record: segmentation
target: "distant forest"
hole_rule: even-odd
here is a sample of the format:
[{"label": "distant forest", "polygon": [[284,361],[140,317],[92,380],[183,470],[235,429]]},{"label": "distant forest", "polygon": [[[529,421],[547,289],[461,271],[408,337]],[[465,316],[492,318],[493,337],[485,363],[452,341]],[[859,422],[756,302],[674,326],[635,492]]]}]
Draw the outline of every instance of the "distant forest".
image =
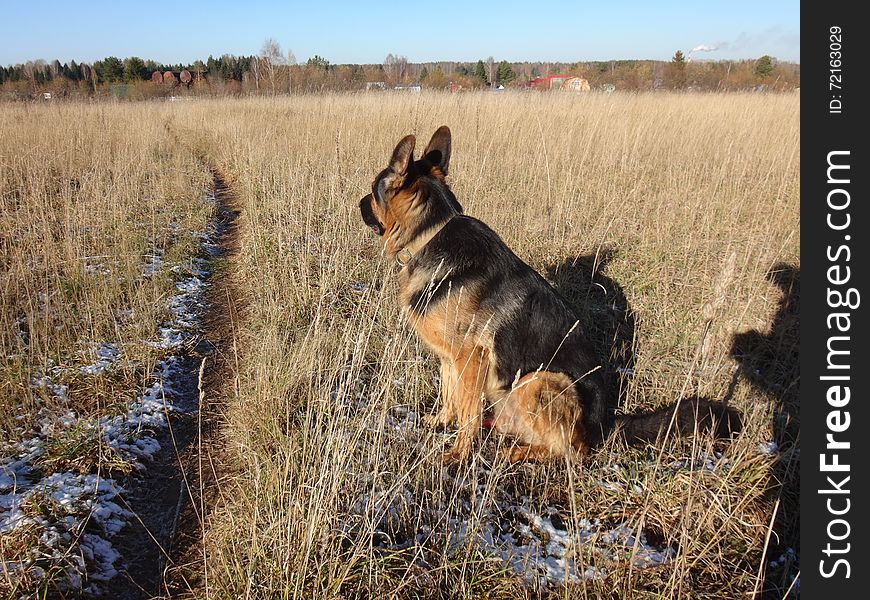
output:
[{"label": "distant forest", "polygon": [[484,89],[488,87],[525,88],[550,75],[564,75],[586,79],[590,89],[636,91],[663,89],[672,90],[739,91],[747,90],[790,91],[800,87],[800,65],[765,56],[754,60],[724,61],[693,61],[678,50],[670,61],[630,60],[563,62],[517,62],[497,61],[491,57],[473,62],[438,62],[410,63],[405,57],[389,54],[381,64],[335,64],[317,55],[299,64],[291,52],[284,53],[276,42],[267,39],[260,53],[252,56],[221,55],[187,64],[164,64],[135,57],[122,59],[112,56],[90,63],[37,60],[0,68],[0,100],[22,100],[50,98],[112,97],[133,100],[183,95],[236,95],[306,93],[394,88],[398,86],[419,85],[425,88],[460,90]]}]

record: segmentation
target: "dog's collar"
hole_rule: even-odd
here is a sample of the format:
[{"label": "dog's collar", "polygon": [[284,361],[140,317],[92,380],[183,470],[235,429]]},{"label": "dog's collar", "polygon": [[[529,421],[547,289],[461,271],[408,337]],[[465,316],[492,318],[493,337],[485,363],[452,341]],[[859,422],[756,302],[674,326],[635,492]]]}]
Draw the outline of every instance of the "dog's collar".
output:
[{"label": "dog's collar", "polygon": [[[401,248],[395,255],[395,259],[400,269],[404,268],[415,256],[421,250],[453,219],[452,215],[451,218],[441,224],[436,228],[429,229],[429,230],[415,239],[414,242],[423,242],[417,244],[411,243]],[[414,250],[410,249],[414,246],[418,247]]]},{"label": "dog's collar", "polygon": [[395,259],[398,265],[403,269],[413,257],[415,255],[406,247],[404,247],[396,254]]}]

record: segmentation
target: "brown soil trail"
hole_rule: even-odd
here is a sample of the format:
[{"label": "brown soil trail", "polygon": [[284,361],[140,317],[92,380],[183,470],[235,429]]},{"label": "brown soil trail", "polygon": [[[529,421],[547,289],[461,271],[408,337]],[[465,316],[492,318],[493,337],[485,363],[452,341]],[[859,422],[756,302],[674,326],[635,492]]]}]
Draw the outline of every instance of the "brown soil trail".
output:
[{"label": "brown soil trail", "polygon": [[237,260],[240,250],[240,224],[241,206],[228,177],[218,168],[211,166],[217,215],[212,258],[212,277],[207,295],[208,310],[203,321],[204,336],[210,346],[200,378],[200,407],[197,425],[198,437],[187,458],[186,483],[187,501],[181,506],[170,546],[159,592],[167,597],[176,597],[193,592],[207,584],[208,576],[205,559],[204,524],[221,490],[220,480],[226,476],[222,431],[226,404],[238,395],[238,362],[237,347],[239,316],[243,306],[242,297],[235,281]]},{"label": "brown soil trail", "polygon": [[117,546],[127,567],[106,585],[106,597],[129,599],[175,597],[198,588],[207,580],[202,543],[205,517],[215,502],[220,479],[223,447],[220,435],[226,401],[234,397],[237,389],[235,339],[241,297],[234,283],[235,260],[240,250],[239,220],[240,207],[227,178],[212,166],[215,210],[210,229],[210,240],[204,245],[208,267],[205,313],[201,317],[201,339],[184,359],[185,365],[182,395],[188,405],[182,412],[168,415],[170,426],[159,438],[162,450],[126,496],[128,507],[137,517],[123,531]]}]

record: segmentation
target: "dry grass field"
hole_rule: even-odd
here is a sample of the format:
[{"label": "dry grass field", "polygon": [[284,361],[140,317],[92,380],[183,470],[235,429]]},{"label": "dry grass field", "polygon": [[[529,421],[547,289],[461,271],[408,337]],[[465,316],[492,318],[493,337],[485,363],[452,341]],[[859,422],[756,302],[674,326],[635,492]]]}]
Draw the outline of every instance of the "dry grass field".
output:
[{"label": "dry grass field", "polygon": [[3,105],[0,112],[0,427],[0,596],[16,597],[40,593],[72,593],[113,572],[113,548],[103,539],[134,518],[119,499],[114,481],[144,468],[153,451],[154,438],[147,433],[163,418],[162,379],[174,341],[166,338],[174,311],[168,303],[178,274],[191,270],[191,258],[212,210],[202,197],[213,178],[202,162],[172,137],[158,106],[62,105],[54,106]]},{"label": "dry grass field", "polygon": [[[168,267],[188,261],[214,208],[202,199],[216,170],[228,181],[239,209],[237,255],[211,267],[240,300],[216,316],[232,337],[224,382],[211,391],[214,429],[205,437],[198,469],[212,474],[190,480],[198,505],[170,562],[164,594],[211,598],[523,598],[709,598],[782,597],[796,588],[798,507],[799,97],[795,95],[632,94],[430,94],[307,95],[280,99],[204,100],[166,104],[0,107],[0,337],[0,426],[12,445],[55,413],[107,414],[144,387],[161,350],[140,342],[154,337],[173,283]],[[743,430],[728,442],[698,436],[631,448],[613,438],[579,464],[504,464],[496,460],[497,434],[483,440],[470,463],[445,469],[439,459],[452,434],[427,431],[420,421],[437,406],[438,363],[401,321],[396,301],[396,267],[381,255],[379,242],[360,219],[357,205],[401,136],[414,132],[422,144],[443,123],[454,132],[450,184],[468,214],[483,220],[575,306],[598,353],[620,383],[619,412],[632,413],[696,396],[725,401],[743,414]],[[0,527],[1,589],[49,589],[46,576],[22,576],[34,563],[8,524]],[[37,382],[55,367],[93,364],[95,347],[108,340],[122,348],[112,378],[56,375],[70,390],[60,396]],[[98,472],[100,460],[69,459],[40,467]],[[142,266],[157,246],[167,269],[143,278]]]}]

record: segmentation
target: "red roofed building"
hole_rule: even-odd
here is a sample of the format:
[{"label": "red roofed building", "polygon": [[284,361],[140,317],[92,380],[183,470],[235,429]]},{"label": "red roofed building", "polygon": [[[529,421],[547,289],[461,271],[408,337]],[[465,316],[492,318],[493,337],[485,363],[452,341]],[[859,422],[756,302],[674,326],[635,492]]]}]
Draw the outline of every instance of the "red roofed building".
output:
[{"label": "red roofed building", "polygon": [[557,74],[555,75],[548,75],[544,77],[539,77],[534,79],[529,82],[528,87],[532,88],[549,90],[550,89],[559,89],[565,81],[571,78],[571,75],[561,74]]},{"label": "red roofed building", "polygon": [[583,92],[590,91],[590,86],[587,80],[583,78],[569,75],[563,75],[551,75],[534,79],[528,83],[528,87],[533,89],[554,90],[558,90],[576,92]]}]

